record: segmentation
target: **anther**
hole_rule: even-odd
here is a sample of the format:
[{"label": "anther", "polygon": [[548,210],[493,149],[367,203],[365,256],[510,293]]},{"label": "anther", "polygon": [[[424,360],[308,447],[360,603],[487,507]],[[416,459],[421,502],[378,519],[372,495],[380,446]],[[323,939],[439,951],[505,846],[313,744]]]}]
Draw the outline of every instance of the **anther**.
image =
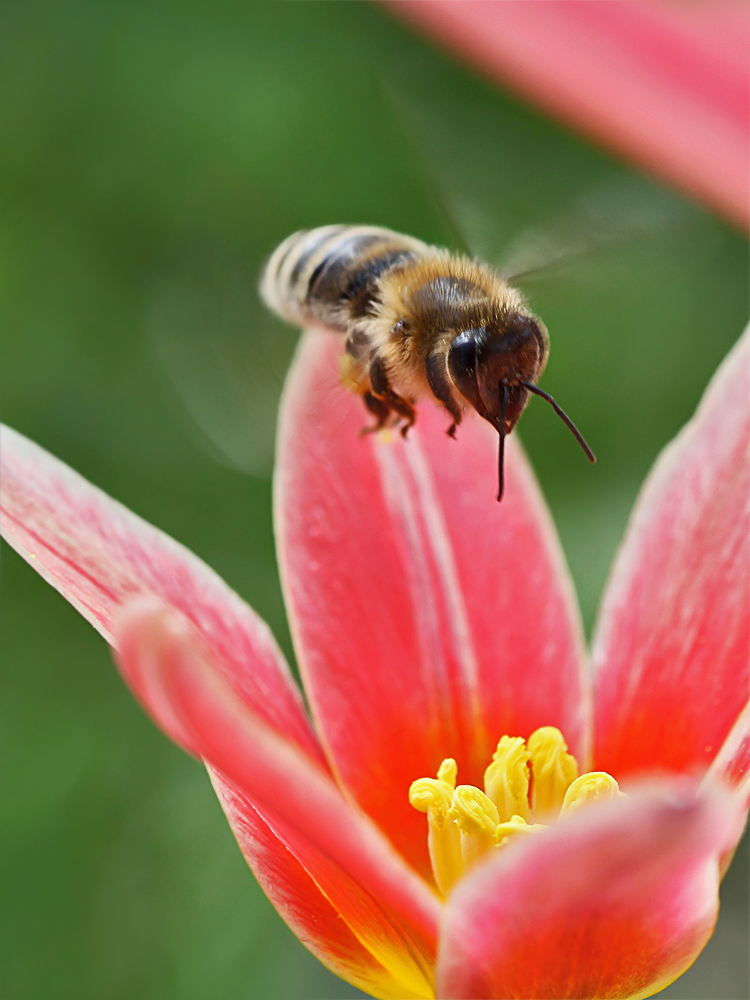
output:
[{"label": "anther", "polygon": [[446,782],[438,779],[422,778],[412,782],[409,792],[409,803],[419,811],[426,813],[438,823],[444,823],[452,804],[453,787]]},{"label": "anther", "polygon": [[462,785],[455,788],[450,815],[455,821],[461,832],[461,848],[464,864],[468,867],[492,849],[495,844],[495,830],[499,823],[498,810],[489,797],[479,789],[470,785]]},{"label": "anther", "polygon": [[506,822],[501,823],[496,827],[495,834],[496,843],[498,848],[504,847],[513,841],[528,834],[537,832],[546,828],[544,825],[536,824],[528,824],[520,815],[514,815]]},{"label": "anther", "polygon": [[[460,832],[451,815],[454,790],[453,784],[438,777],[438,779],[424,778],[414,781],[410,787],[409,796],[410,805],[428,816],[428,847],[433,873],[439,889],[445,896],[464,871],[464,864],[462,856]],[[438,776],[443,772],[447,761],[442,764]],[[455,782],[455,761],[452,778]]]},{"label": "anther", "polygon": [[427,815],[429,852],[436,884],[445,897],[454,885],[475,862],[521,837],[543,830],[547,824],[592,802],[621,796],[616,780],[604,772],[587,773],[578,777],[578,766],[559,730],[553,726],[536,729],[526,742],[520,737],[502,736],[484,776],[485,793],[473,785],[456,785],[457,765],[453,757],[442,760],[436,778],[419,778],[410,786],[409,799],[412,806]]},{"label": "anther", "polygon": [[451,785],[455,789],[457,773],[457,762],[452,758],[447,758],[442,761],[437,773],[437,778]]},{"label": "anther", "polygon": [[529,773],[528,764],[530,757],[523,738],[506,736],[502,737],[493,756],[493,761],[485,771],[484,780],[485,791],[497,808],[500,822],[509,821],[515,814],[526,820],[530,817],[528,796],[529,786]]},{"label": "anther", "polygon": [[589,772],[577,778],[570,786],[565,795],[560,815],[568,815],[573,812],[596,801],[602,801],[620,796],[618,783],[613,777],[605,772]]},{"label": "anther", "polygon": [[532,808],[536,818],[551,817],[558,814],[569,786],[578,777],[578,767],[575,758],[567,752],[567,745],[561,733],[557,728],[549,726],[537,729],[528,739],[528,747],[530,755],[533,779],[532,792]]}]

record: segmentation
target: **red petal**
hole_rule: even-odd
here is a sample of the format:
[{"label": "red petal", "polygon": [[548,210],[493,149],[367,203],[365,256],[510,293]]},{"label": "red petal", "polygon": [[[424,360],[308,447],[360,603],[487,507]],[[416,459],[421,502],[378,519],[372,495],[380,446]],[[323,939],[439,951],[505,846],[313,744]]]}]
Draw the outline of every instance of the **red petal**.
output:
[{"label": "red petal", "polygon": [[642,491],[606,591],[594,649],[597,691],[596,767],[617,775],[659,768],[690,772],[705,769],[719,750],[747,701],[750,679],[750,341],[746,334],[715,375],[694,418],[659,458]]},{"label": "red petal", "polygon": [[703,199],[737,223],[748,225],[748,86],[747,53],[750,42],[750,19],[745,1],[695,4],[642,2],[572,3],[567,0],[538,0],[534,3],[425,0],[419,3],[390,0],[402,17],[414,22],[495,79],[518,89],[532,100],[641,165]]},{"label": "red petal", "polygon": [[125,677],[146,709],[168,733],[177,727],[191,747],[249,799],[314,879],[358,939],[400,980],[419,983],[425,996],[433,958],[439,904],[431,892],[395,852],[367,817],[347,802],[327,773],[245,707],[214,667],[196,631],[183,615],[156,601],[140,600],[126,608],[117,624],[118,660]]},{"label": "red petal", "polygon": [[718,907],[718,856],[741,835],[741,822],[732,801],[714,791],[699,798],[675,786],[663,786],[584,811],[541,833],[524,839],[458,885],[450,899],[441,933],[438,962],[438,996],[454,998],[572,998],[591,997],[632,998],[650,996],[673,980],[695,959],[713,930]]},{"label": "red petal", "polygon": [[361,402],[337,384],[341,339],[315,333],[304,341],[287,385],[282,412],[276,502],[280,562],[301,671],[325,743],[342,782],[413,863],[427,871],[424,818],[408,806],[408,787],[415,778],[434,773],[444,757],[456,757],[461,781],[480,783],[497,740],[505,733],[527,735],[540,725],[559,725],[577,753],[586,753],[588,714],[577,614],[564,562],[544,504],[520,450],[511,439],[506,458],[506,496],[496,504],[497,437],[488,424],[467,417],[454,442],[444,434],[450,419],[426,402],[407,442],[359,435],[367,419]]},{"label": "red petal", "polygon": [[[360,941],[299,860],[299,852],[291,853],[294,845],[291,835],[282,840],[255,809],[248,798],[214,772],[212,778],[215,788],[244,856],[264,891],[286,923],[309,950],[337,975],[375,997],[403,998],[430,994],[407,993],[406,985],[390,973]],[[335,874],[343,892],[345,882],[350,883],[340,870]],[[353,886],[346,884],[351,895]],[[308,846],[308,854],[315,852]]]},{"label": "red petal", "polygon": [[222,671],[249,707],[320,761],[321,754],[297,688],[267,626],[208,566],[179,544],[132,513],[34,443],[4,426],[0,442],[0,527],[11,545],[112,643],[112,617],[123,602],[137,594],[155,594],[185,613],[201,631]]}]

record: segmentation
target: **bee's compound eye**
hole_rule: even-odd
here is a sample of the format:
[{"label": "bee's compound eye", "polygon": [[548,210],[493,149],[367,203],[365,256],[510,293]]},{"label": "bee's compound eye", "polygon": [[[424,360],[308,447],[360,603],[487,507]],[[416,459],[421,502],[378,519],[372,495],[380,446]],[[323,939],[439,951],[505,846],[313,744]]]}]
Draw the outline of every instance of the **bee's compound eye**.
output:
[{"label": "bee's compound eye", "polygon": [[448,355],[448,368],[456,387],[468,401],[473,402],[479,398],[476,375],[477,345],[486,332],[483,328],[463,331],[452,341]]}]

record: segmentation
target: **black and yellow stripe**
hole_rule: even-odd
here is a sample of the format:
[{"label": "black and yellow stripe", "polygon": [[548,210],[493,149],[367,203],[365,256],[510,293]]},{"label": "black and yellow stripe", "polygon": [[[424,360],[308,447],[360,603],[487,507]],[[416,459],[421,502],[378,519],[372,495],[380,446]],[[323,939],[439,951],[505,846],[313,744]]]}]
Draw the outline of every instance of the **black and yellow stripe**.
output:
[{"label": "black and yellow stripe", "polygon": [[347,332],[353,320],[366,315],[377,293],[378,279],[395,267],[420,258],[430,249],[421,241],[380,227],[335,225],[295,233],[280,245],[268,262],[261,283],[261,293],[267,304],[284,318],[299,325],[316,323]]}]

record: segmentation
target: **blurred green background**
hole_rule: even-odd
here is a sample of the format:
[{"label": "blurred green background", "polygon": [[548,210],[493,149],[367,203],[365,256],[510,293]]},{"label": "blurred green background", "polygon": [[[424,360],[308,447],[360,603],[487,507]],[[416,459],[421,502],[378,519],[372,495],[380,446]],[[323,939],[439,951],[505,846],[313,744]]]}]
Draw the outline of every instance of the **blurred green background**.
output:
[{"label": "blurred green background", "polygon": [[[341,221],[382,223],[432,241],[452,243],[457,225],[475,249],[493,257],[519,232],[547,226],[565,236],[571,209],[595,202],[616,221],[643,215],[650,232],[527,285],[532,304],[551,329],[552,355],[543,383],[571,413],[600,457],[593,469],[547,406],[532,404],[520,429],[558,523],[590,627],[605,574],[640,482],[658,452],[691,414],[710,375],[744,326],[747,308],[747,249],[744,240],[711,214],[638,175],[435,51],[374,6],[357,3],[4,1],[0,9],[0,279],[4,418],[136,511],[196,551],[268,620],[291,656],[274,559],[270,478],[276,399],[297,336],[263,311],[256,296],[257,274],[274,245],[296,228]],[[167,742],[144,717],[116,675],[104,642],[6,546],[3,565],[2,810],[0,973],[4,1000],[351,997],[358,994],[311,958],[270,907],[247,870],[201,768]],[[747,997],[747,849],[745,843],[724,886],[724,909],[718,933],[693,970],[666,992],[672,997]]]}]

